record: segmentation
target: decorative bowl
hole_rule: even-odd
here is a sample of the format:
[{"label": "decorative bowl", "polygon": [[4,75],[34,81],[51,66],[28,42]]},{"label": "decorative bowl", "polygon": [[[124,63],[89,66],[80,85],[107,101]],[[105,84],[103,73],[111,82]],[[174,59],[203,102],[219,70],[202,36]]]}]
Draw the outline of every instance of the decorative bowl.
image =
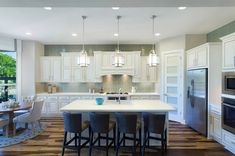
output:
[{"label": "decorative bowl", "polygon": [[96,104],[98,105],[102,105],[104,102],[104,98],[99,97],[97,98],[96,99]]}]

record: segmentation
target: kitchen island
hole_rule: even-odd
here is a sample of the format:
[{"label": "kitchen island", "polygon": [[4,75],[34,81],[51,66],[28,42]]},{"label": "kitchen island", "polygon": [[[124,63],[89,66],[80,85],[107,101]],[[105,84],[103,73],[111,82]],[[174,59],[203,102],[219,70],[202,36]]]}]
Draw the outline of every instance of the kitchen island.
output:
[{"label": "kitchen island", "polygon": [[[140,113],[145,112],[154,113],[165,114],[166,116],[166,122],[167,130],[169,125],[168,120],[168,112],[173,111],[176,109],[170,105],[159,100],[124,100],[119,102],[115,101],[106,100],[103,105],[97,105],[95,100],[76,100],[65,106],[60,109],[61,112],[76,113],[83,113],[83,120],[89,120],[88,112],[92,112],[111,113],[111,114],[117,112]],[[158,143],[154,142],[150,142],[151,145],[158,145]],[[143,128],[143,123],[142,125],[142,130]],[[167,134],[168,136],[168,131]]]}]

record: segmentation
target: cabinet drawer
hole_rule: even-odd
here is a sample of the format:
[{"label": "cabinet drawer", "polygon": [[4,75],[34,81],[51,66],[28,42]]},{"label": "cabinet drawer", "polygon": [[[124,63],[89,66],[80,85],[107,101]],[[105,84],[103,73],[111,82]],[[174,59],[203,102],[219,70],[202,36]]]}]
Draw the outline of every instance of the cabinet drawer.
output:
[{"label": "cabinet drawer", "polygon": [[58,98],[58,102],[61,103],[65,102],[66,104],[68,102],[69,103],[70,101],[70,97],[68,96],[59,96]]},{"label": "cabinet drawer", "polygon": [[227,131],[223,130],[222,133],[222,141],[224,146],[225,144],[225,147],[233,151],[234,153],[235,151],[235,135]]},{"label": "cabinet drawer", "polygon": [[70,102],[77,101],[75,100],[80,100],[82,98],[79,96],[73,96],[70,98]]},{"label": "cabinet drawer", "polygon": [[47,96],[46,102],[57,102],[57,97],[55,96],[49,96],[48,98]]}]

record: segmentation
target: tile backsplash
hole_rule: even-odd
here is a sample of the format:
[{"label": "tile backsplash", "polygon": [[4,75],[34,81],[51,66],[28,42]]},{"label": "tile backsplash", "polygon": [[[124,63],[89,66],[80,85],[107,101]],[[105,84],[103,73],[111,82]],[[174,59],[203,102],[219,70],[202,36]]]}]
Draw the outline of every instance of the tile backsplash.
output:
[{"label": "tile backsplash", "polygon": [[[159,91],[159,87],[158,83],[147,83],[149,82],[141,83],[133,83],[132,80],[132,76],[124,75],[107,75],[102,77],[102,83],[52,83],[52,85],[56,85],[57,87],[58,92],[89,92],[89,88],[92,92],[93,89],[95,92],[100,92],[102,88],[104,92],[118,92],[119,88],[121,88],[121,91],[124,92],[131,92],[131,88],[134,87],[136,88],[136,92],[157,92]],[[43,92],[47,92],[47,87],[48,83],[37,83],[36,87],[37,91],[37,93]]]}]

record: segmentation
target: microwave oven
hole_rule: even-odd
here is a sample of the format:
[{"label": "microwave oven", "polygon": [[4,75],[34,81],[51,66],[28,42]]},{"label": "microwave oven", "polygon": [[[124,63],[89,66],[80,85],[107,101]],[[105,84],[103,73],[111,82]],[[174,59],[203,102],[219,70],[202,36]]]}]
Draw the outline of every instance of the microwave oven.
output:
[{"label": "microwave oven", "polygon": [[223,75],[222,81],[223,79],[222,86],[223,86],[222,89],[222,93],[225,94],[235,95],[235,72],[223,72],[222,76]]}]

